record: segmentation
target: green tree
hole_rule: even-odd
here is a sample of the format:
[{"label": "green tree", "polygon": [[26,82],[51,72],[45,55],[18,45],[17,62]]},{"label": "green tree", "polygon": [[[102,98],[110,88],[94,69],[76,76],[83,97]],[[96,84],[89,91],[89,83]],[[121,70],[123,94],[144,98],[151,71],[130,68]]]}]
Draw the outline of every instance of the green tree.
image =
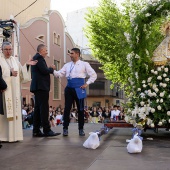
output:
[{"label": "green tree", "polygon": [[86,17],[88,24],[85,30],[86,35],[90,43],[89,45],[93,52],[94,57],[98,59],[99,62],[103,65],[101,69],[104,71],[106,77],[113,82],[113,84],[118,82],[122,85],[123,85],[127,84],[128,78],[130,71],[126,57],[130,50],[127,40],[124,34],[129,30],[129,23],[126,18],[119,9],[115,3],[110,0],[102,0],[100,3],[99,7],[95,9],[89,9],[89,11]]}]

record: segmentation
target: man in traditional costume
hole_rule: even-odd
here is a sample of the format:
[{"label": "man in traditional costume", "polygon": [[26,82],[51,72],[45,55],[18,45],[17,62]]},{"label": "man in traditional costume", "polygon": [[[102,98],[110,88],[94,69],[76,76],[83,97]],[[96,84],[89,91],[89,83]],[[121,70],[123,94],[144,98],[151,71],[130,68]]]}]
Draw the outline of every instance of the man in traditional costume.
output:
[{"label": "man in traditional costume", "polygon": [[[78,111],[78,123],[79,135],[81,136],[85,136],[84,129],[84,100],[86,92],[85,89],[88,85],[92,83],[97,79],[97,75],[93,68],[91,67],[89,63],[80,60],[80,49],[76,48],[73,48],[70,53],[70,56],[72,61],[65,64],[61,70],[57,71],[54,70],[54,76],[57,77],[61,77],[65,76],[67,79],[67,85],[65,89],[65,106],[63,120],[64,120],[63,127],[63,136],[68,136],[68,129],[70,118],[70,111],[72,107],[73,102],[76,101],[76,103]],[[85,79],[88,74],[89,77],[87,81],[85,83]]]},{"label": "man in traditional costume", "polygon": [[0,115],[0,140],[3,141],[12,142],[24,140],[23,139],[22,123],[21,100],[21,83],[24,82],[30,81],[30,77],[27,70],[27,65],[34,65],[38,62],[36,61],[29,60],[24,66],[21,66],[20,62],[19,62],[17,57],[14,57],[10,54],[12,54],[12,46],[10,42],[3,42],[2,47],[2,54],[0,54],[0,62],[2,70],[2,76],[6,83],[7,83],[8,87],[4,93],[3,92],[3,97],[4,115]]}]

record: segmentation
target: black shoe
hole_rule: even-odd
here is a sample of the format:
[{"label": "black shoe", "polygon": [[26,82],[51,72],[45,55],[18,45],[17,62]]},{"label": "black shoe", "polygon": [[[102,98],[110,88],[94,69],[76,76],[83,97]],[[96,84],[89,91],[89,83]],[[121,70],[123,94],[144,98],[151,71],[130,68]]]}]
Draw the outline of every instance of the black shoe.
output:
[{"label": "black shoe", "polygon": [[44,137],[44,133],[43,133],[40,131],[36,133],[33,133],[33,137]]},{"label": "black shoe", "polygon": [[68,136],[68,129],[63,129],[63,136]]},{"label": "black shoe", "polygon": [[81,130],[80,128],[79,132],[79,136],[85,136],[85,134],[82,128]]},{"label": "black shoe", "polygon": [[57,133],[52,131],[51,129],[48,133],[44,133],[44,136],[47,137],[51,137],[60,135],[62,133]]},{"label": "black shoe", "polygon": [[0,149],[2,147],[1,140],[0,142]]}]

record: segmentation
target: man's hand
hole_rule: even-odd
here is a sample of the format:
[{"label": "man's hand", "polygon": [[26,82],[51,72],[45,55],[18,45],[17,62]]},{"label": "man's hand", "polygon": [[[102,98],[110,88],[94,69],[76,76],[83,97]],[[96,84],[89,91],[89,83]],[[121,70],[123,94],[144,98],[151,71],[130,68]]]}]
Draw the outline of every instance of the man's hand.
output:
[{"label": "man's hand", "polygon": [[38,61],[36,60],[29,59],[26,63],[28,65],[36,65]]},{"label": "man's hand", "polygon": [[12,76],[17,77],[18,72],[16,70],[15,72],[13,68],[12,67],[11,72]]},{"label": "man's hand", "polygon": [[51,68],[56,69],[56,66],[52,64],[50,67]]},{"label": "man's hand", "polygon": [[89,84],[85,84],[80,87],[80,88],[85,89],[88,85]]}]

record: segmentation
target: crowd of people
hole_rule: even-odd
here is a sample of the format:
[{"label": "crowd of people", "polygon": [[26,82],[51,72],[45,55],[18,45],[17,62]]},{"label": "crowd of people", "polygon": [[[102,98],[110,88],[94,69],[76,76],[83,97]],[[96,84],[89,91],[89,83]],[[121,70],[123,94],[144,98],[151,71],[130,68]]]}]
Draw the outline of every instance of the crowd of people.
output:
[{"label": "crowd of people", "polygon": [[[84,110],[84,121],[87,123],[105,123],[117,121],[122,120],[124,120],[124,113],[123,109],[119,106],[113,105],[115,106],[105,107],[85,107]],[[64,124],[63,123],[63,120],[64,108],[60,107],[62,106],[60,105],[57,107],[50,106],[49,109],[49,118],[50,126],[53,127]],[[29,128],[29,129],[33,127],[33,117],[34,109],[31,104],[30,106],[29,104],[27,105],[23,105],[22,111],[23,121],[23,129]],[[77,108],[72,108],[70,112],[70,123],[77,123],[78,121],[78,112]]]}]

